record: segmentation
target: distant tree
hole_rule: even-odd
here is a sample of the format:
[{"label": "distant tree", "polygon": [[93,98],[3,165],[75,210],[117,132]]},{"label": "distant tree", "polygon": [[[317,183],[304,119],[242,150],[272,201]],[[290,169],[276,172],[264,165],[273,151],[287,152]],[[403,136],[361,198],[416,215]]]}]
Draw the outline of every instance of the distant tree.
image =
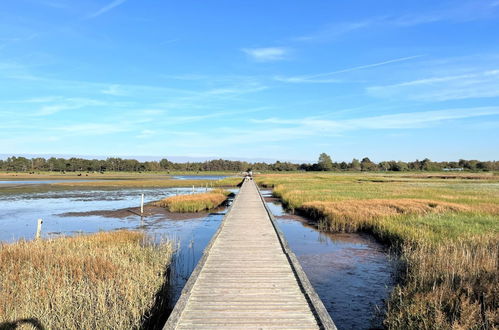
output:
[{"label": "distant tree", "polygon": [[172,164],[168,159],[161,159],[159,163],[161,168],[167,170],[171,168]]},{"label": "distant tree", "polygon": [[478,162],[476,165],[476,169],[479,170],[485,171],[489,171],[493,170],[492,162]]},{"label": "distant tree", "polygon": [[164,159],[158,162],[156,161],[140,162],[134,159],[109,158],[105,160],[87,159],[73,157],[68,159],[52,157],[48,159],[40,158],[10,157],[4,160],[0,160],[0,169],[5,171],[39,171],[43,170],[54,171],[104,171],[108,170],[117,171],[153,171],[166,170],[199,172],[200,171],[229,171],[236,172],[251,168],[255,171],[319,171],[342,170],[369,171],[373,170],[398,171],[414,170],[437,171],[446,168],[462,168],[473,171],[499,171],[499,161],[490,161],[468,160],[434,162],[428,159],[406,163],[399,161],[382,161],[378,165],[366,157],[361,161],[354,159],[348,164],[344,162],[338,163],[332,161],[329,155],[322,153],[317,164],[299,164],[277,161],[272,164],[261,162],[251,163],[244,161],[235,161],[219,159],[201,162],[174,163]]},{"label": "distant tree", "polygon": [[320,170],[325,171],[329,171],[333,170],[334,167],[333,164],[331,157],[327,154],[325,153],[321,153],[318,160],[318,166]]},{"label": "distant tree", "polygon": [[390,161],[388,162],[390,167],[389,168],[390,171],[407,171],[409,168],[407,163],[400,161]]},{"label": "distant tree", "polygon": [[480,162],[477,160],[465,160],[461,159],[460,161],[459,159],[459,165],[464,168],[469,170],[474,171],[477,169],[477,164]]},{"label": "distant tree", "polygon": [[363,171],[375,171],[377,168],[376,164],[371,161],[368,157],[364,157],[366,158],[363,158],[360,164],[362,172]]},{"label": "distant tree", "polygon": [[430,160],[431,159],[425,158],[420,162],[421,168],[421,170],[426,171],[434,171],[439,169],[439,166],[435,163]]},{"label": "distant tree", "polygon": [[383,162],[380,162],[378,166],[379,166],[380,169],[384,171],[388,171],[390,169],[390,165],[389,162],[385,161],[381,161]]},{"label": "distant tree", "polygon": [[359,160],[354,158],[351,163],[350,166],[351,169],[355,171],[360,171],[361,169],[361,165],[359,161]]}]

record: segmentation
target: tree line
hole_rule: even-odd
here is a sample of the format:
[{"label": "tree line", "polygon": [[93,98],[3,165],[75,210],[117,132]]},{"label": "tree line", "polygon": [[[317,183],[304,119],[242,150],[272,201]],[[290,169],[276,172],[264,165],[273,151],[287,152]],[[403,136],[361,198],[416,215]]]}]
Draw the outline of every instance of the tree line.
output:
[{"label": "tree line", "polygon": [[334,162],[328,154],[322,153],[319,157],[317,162],[312,164],[306,163],[300,164],[276,161],[275,163],[236,161],[219,159],[200,162],[172,162],[166,159],[158,161],[147,161],[141,162],[134,159],[108,158],[104,160],[77,158],[40,158],[10,157],[5,160],[0,160],[0,170],[20,172],[49,171],[58,172],[104,172],[109,171],[122,172],[179,171],[197,172],[210,171],[223,171],[238,172],[250,169],[254,171],[387,171],[429,171],[452,170],[485,171],[499,171],[499,161],[489,161],[467,160],[435,162],[428,159],[416,160],[411,162],[395,161],[384,161],[377,163],[366,157],[361,160],[354,159],[350,162]]}]

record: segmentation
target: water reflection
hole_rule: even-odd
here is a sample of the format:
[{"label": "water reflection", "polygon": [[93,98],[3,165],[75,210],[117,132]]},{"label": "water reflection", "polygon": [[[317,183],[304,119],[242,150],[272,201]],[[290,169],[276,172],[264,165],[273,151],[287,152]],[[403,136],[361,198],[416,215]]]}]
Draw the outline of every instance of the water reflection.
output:
[{"label": "water reflection", "polygon": [[[368,235],[364,234],[336,234],[320,232],[304,218],[287,214],[278,202],[271,201],[267,204],[275,216],[279,227],[284,234],[291,248],[296,255],[308,277],[334,321],[339,329],[366,329],[381,328],[381,322],[380,313],[376,311],[383,308],[384,301],[388,296],[394,284],[395,262],[390,259],[383,247]],[[269,192],[265,192],[265,196],[269,196]]]},{"label": "water reflection", "polygon": [[61,182],[67,183],[88,182],[97,181],[99,180],[91,179],[79,179],[81,180],[75,179],[57,179],[53,180],[0,180],[0,185],[4,184],[5,185],[21,185],[34,184],[32,185],[39,184],[44,184],[63,183]]},{"label": "water reflection", "polygon": [[[171,272],[172,304],[174,304],[180,295],[181,291],[200,258],[205,247],[219,226],[227,209],[222,208],[213,213],[207,214],[190,214],[183,216],[161,212],[149,207],[145,208],[146,217],[134,212],[126,212],[131,208],[137,208],[140,204],[141,193],[145,194],[145,203],[167,197],[172,195],[192,193],[192,188],[166,188],[132,189],[127,188],[119,190],[52,191],[40,193],[27,193],[12,195],[0,195],[0,241],[12,242],[22,238],[30,240],[35,236],[37,218],[44,218],[42,236],[46,238],[64,235],[121,229],[143,230],[157,242],[168,240],[174,242],[177,250]],[[205,188],[195,189],[195,192],[204,192]],[[230,189],[232,193],[237,193],[238,189]]]},{"label": "water reflection", "polygon": [[[137,229],[140,224],[132,213],[130,217],[113,218],[96,215],[80,216],[61,216],[66,213],[77,212],[89,212],[97,210],[111,210],[122,209],[139,206],[142,192],[145,196],[145,203],[178,194],[187,194],[192,192],[192,188],[151,188],[149,189],[94,190],[55,191],[17,194],[13,195],[0,195],[0,241],[15,241],[21,238],[32,239],[36,230],[36,222],[38,218],[43,218],[43,237],[64,234],[72,234],[78,232],[96,232],[100,230],[111,230],[121,228]],[[205,191],[205,189],[195,189],[195,191]]]}]

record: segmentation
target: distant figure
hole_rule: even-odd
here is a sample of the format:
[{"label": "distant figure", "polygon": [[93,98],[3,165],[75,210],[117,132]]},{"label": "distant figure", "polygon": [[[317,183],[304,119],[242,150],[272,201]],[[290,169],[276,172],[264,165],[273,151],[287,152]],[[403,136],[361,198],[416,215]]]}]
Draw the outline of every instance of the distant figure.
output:
[{"label": "distant figure", "polygon": [[252,177],[252,173],[253,174],[251,170],[249,172],[248,170],[246,177],[245,176],[246,181],[249,181],[253,179]]}]

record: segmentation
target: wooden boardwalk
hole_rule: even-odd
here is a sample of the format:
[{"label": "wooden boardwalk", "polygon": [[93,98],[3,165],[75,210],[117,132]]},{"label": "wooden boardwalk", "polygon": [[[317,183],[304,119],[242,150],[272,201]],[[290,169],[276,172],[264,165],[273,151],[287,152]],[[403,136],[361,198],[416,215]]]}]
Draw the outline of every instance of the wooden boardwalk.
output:
[{"label": "wooden boardwalk", "polygon": [[277,228],[271,214],[268,210],[255,183],[251,180],[243,183],[240,191],[218,230],[205,250],[204,254],[186,285],[164,329],[244,329],[336,329],[334,324],[304,273],[295,256],[289,249],[284,238]]}]

